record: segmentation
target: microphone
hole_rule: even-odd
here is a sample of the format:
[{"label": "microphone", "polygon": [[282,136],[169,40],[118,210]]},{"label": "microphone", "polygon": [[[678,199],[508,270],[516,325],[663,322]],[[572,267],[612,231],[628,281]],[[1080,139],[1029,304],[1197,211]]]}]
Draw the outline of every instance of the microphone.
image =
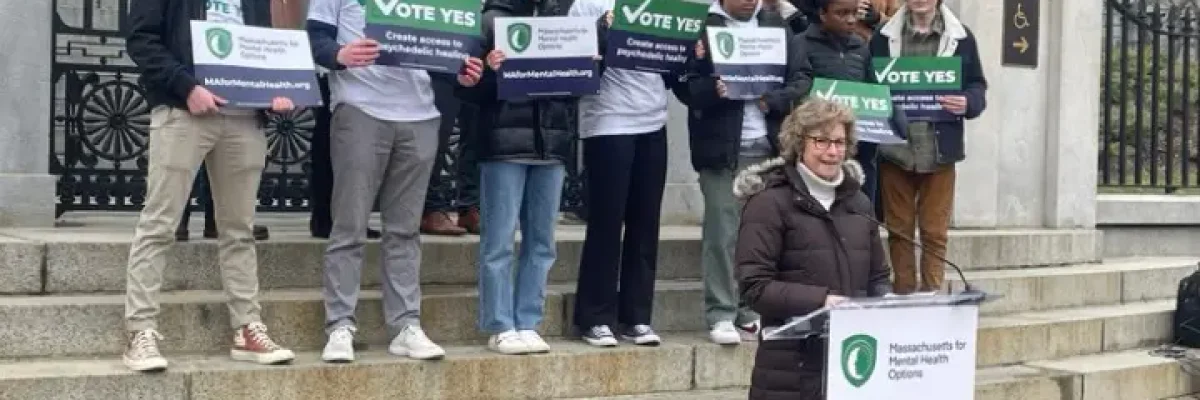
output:
[{"label": "microphone", "polygon": [[895,235],[914,245],[922,251],[922,256],[927,254],[932,256],[950,266],[955,270],[964,285],[963,293],[977,296],[981,299],[987,296],[985,292],[976,289],[965,276],[961,267],[936,252],[929,251],[915,239],[903,233],[898,232],[886,224],[878,220],[874,217],[860,211],[855,210],[850,213],[864,218],[884,229],[891,235]]}]

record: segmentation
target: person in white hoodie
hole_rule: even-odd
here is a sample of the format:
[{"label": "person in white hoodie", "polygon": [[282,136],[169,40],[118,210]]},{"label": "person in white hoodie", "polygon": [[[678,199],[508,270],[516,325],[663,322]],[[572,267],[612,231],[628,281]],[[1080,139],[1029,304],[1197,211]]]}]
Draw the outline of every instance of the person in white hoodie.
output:
[{"label": "person in white hoodie", "polygon": [[[656,270],[661,206],[667,166],[667,149],[668,89],[679,82],[677,75],[662,75],[624,69],[609,68],[603,70],[601,88],[597,95],[583,97],[580,102],[580,136],[583,142],[584,173],[587,187],[588,221],[579,272],[573,322],[583,339],[592,345],[608,347],[619,344],[612,328],[617,327],[625,339],[639,345],[658,345],[661,340],[651,327],[651,314]],[[602,38],[611,24],[615,0],[575,0],[567,15],[597,18]]]},{"label": "person in white hoodie", "polygon": [[779,154],[778,134],[782,121],[811,87],[811,70],[781,14],[762,0],[719,0],[710,7],[705,27],[724,27],[737,29],[771,27],[782,29],[789,42],[784,84],[750,101],[726,98],[725,84],[714,72],[714,65],[704,49],[712,47],[707,43],[707,32],[703,34],[685,75],[686,91],[676,91],[679,97],[688,107],[689,142],[693,167],[699,173],[699,185],[704,198],[701,265],[703,272],[705,317],[710,329],[710,339],[717,344],[730,345],[753,339],[757,331],[759,316],[752,311],[739,305],[736,282],[733,277],[733,256],[741,210],[732,190],[733,180],[739,171]]}]

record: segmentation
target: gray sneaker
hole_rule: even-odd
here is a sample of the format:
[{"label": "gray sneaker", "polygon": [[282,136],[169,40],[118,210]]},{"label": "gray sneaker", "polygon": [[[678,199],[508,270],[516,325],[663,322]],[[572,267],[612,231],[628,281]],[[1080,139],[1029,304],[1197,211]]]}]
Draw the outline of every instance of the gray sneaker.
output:
[{"label": "gray sneaker", "polygon": [[156,330],[152,329],[147,329],[129,333],[129,341],[126,350],[123,355],[123,362],[129,368],[134,371],[141,372],[156,372],[165,370],[168,366],[168,362],[161,354],[157,345],[157,341],[164,339]]},{"label": "gray sneaker", "polygon": [[653,330],[649,325],[641,324],[628,327],[622,332],[623,339],[637,345],[648,346],[657,346],[661,343],[661,339]]}]

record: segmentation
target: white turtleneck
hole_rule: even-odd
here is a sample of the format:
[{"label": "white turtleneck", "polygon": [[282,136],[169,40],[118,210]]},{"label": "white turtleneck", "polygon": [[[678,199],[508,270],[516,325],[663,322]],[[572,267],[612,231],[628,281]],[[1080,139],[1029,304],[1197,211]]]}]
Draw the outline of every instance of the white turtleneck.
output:
[{"label": "white turtleneck", "polygon": [[801,177],[812,196],[828,211],[836,197],[836,188],[841,185],[844,178],[844,172],[839,167],[839,173],[833,180],[829,180],[819,177],[801,162],[797,162],[796,165]]}]

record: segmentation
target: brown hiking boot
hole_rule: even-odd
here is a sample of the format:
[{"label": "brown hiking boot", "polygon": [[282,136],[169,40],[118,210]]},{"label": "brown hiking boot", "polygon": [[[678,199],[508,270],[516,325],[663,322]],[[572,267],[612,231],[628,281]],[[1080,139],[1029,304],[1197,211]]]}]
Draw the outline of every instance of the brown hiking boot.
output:
[{"label": "brown hiking boot", "polygon": [[458,218],[458,226],[466,229],[469,233],[478,235],[480,233],[481,217],[478,207],[472,207],[459,213]]},{"label": "brown hiking boot", "polygon": [[425,214],[422,220],[420,228],[421,233],[426,234],[452,236],[460,236],[465,234],[467,230],[454,224],[454,222],[446,212],[430,212]]}]

